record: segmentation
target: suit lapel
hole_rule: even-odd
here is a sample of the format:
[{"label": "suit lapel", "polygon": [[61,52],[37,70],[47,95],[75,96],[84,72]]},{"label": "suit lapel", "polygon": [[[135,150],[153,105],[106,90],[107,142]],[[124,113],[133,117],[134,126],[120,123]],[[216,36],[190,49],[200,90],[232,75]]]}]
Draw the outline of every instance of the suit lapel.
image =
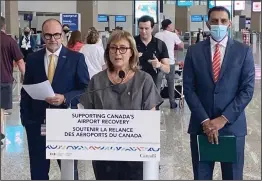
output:
[{"label": "suit lapel", "polygon": [[41,55],[38,57],[42,57],[40,59],[41,64],[39,64],[40,73],[42,74],[45,80],[48,80],[47,73],[46,75],[45,63],[46,49],[43,49],[38,52],[41,52]]},{"label": "suit lapel", "polygon": [[232,51],[233,39],[232,41],[229,37],[228,39],[227,46],[226,48],[224,57],[220,72],[219,78],[218,81],[222,78],[226,70],[230,64],[230,61],[234,51]]},{"label": "suit lapel", "polygon": [[66,55],[67,51],[67,50],[68,49],[63,46],[59,55],[57,65],[55,71],[55,72],[52,84],[55,84],[57,81],[62,71],[64,65],[67,59]]},{"label": "suit lapel", "polygon": [[203,49],[205,57],[205,59],[207,63],[208,67],[208,71],[214,83],[214,79],[212,65],[212,61],[211,50],[210,43],[210,39],[208,39],[203,42],[204,43],[204,47]]}]

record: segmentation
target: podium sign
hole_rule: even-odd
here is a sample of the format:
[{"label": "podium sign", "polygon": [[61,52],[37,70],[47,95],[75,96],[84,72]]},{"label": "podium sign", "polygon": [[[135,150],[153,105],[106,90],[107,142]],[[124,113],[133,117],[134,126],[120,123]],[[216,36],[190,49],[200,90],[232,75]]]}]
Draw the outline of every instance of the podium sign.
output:
[{"label": "podium sign", "polygon": [[132,110],[99,110],[77,109],[48,109],[46,115],[46,159],[53,159],[80,160],[104,160],[127,161],[160,161],[160,111]]}]

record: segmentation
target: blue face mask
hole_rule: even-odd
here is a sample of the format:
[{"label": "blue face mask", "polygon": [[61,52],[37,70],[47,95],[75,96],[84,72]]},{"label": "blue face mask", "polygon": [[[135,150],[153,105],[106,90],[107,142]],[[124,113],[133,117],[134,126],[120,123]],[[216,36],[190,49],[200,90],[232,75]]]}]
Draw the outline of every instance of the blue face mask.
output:
[{"label": "blue face mask", "polygon": [[217,41],[221,41],[227,34],[228,28],[228,26],[224,25],[210,25],[211,28],[210,31],[212,38]]}]

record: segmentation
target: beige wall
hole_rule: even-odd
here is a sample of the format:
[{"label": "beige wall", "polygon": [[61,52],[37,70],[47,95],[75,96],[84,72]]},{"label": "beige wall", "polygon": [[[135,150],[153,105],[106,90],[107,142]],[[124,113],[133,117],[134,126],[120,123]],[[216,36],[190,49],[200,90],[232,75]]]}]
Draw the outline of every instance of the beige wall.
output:
[{"label": "beige wall", "polygon": [[[253,12],[252,10],[251,15],[251,27],[250,25],[251,30],[258,31],[256,32],[261,32],[261,12]],[[256,2],[260,2],[260,0],[253,0]]]},{"label": "beige wall", "polygon": [[46,1],[28,1],[22,0],[24,1],[18,1],[18,10],[20,11],[45,12],[65,13],[76,13],[76,0],[64,1],[50,1],[52,0]]},{"label": "beige wall", "polygon": [[174,25],[175,25],[175,17],[176,5],[174,4],[164,4],[163,9],[163,13],[165,17],[171,20]]},{"label": "beige wall", "polygon": [[132,1],[128,0],[130,1],[97,1],[98,7],[98,14],[118,15],[129,15],[131,16],[133,12],[132,11]]},{"label": "beige wall", "polygon": [[183,32],[183,33],[189,30],[188,17],[188,8],[186,7],[176,7],[175,14],[175,27]]}]

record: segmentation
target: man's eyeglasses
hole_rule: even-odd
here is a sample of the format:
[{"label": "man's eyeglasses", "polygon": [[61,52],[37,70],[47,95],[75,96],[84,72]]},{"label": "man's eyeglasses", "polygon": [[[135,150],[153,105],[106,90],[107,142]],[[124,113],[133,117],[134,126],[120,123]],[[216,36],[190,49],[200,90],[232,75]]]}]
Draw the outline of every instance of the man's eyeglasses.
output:
[{"label": "man's eyeglasses", "polygon": [[57,40],[61,38],[62,33],[58,33],[52,34],[46,33],[45,35],[44,33],[44,38],[47,40],[51,40],[52,38],[53,36],[55,40]]},{"label": "man's eyeglasses", "polygon": [[118,49],[120,54],[125,54],[126,53],[129,48],[130,50],[130,47],[118,47],[120,48],[116,47],[109,47],[109,51],[112,53],[117,53]]}]

